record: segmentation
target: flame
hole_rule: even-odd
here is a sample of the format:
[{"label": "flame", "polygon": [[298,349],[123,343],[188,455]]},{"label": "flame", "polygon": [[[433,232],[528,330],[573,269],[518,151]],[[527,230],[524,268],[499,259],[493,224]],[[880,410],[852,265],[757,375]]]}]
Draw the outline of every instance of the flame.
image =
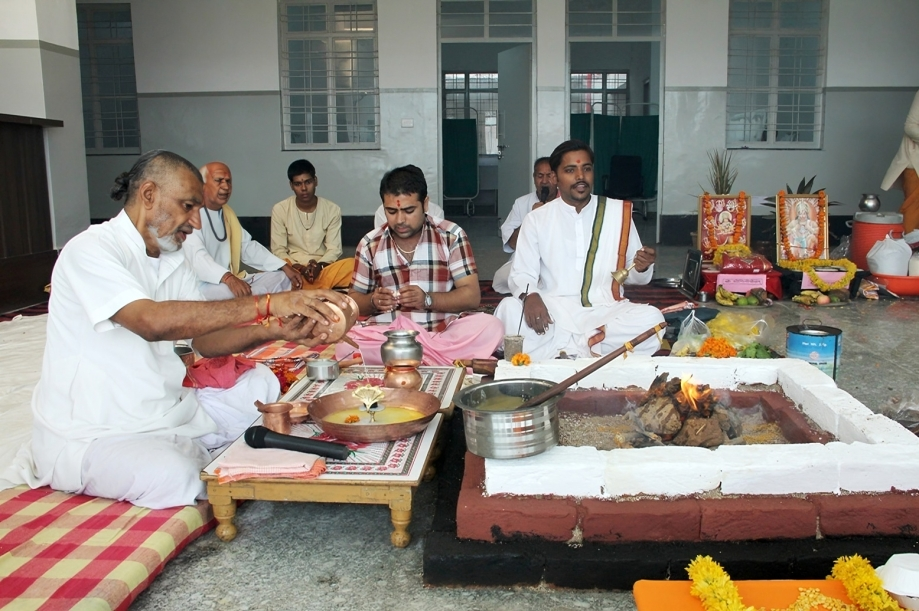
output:
[{"label": "flame", "polygon": [[693,411],[700,411],[698,400],[702,398],[704,393],[700,392],[699,388],[693,381],[692,375],[691,375],[681,377],[680,381],[681,385],[681,390],[684,396],[688,401]]}]

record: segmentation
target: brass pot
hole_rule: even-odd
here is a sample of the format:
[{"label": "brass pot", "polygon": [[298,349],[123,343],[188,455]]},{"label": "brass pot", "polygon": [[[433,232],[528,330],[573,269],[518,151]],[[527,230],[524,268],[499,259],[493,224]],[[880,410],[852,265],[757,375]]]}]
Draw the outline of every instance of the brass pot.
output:
[{"label": "brass pot", "polygon": [[418,362],[409,362],[404,364],[386,366],[383,378],[383,387],[396,389],[400,388],[419,391],[423,383],[423,379],[417,368]]}]

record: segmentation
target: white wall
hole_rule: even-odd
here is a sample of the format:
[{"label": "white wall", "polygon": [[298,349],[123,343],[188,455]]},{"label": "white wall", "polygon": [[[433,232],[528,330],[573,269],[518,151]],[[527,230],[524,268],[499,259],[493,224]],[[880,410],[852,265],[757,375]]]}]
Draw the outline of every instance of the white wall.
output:
[{"label": "white wall", "polygon": [[567,67],[568,63],[568,52],[566,34],[566,3],[555,0],[536,0],[536,36],[535,47],[536,77],[535,90],[536,100],[534,117],[536,138],[532,139],[533,147],[531,159],[549,155],[558,144],[566,140],[569,135],[569,112]]},{"label": "white wall", "polygon": [[89,225],[89,204],[87,194],[87,176],[84,144],[75,4],[68,0],[0,0],[0,114],[5,114],[62,121],[63,127],[44,127],[54,248],[60,248],[73,236]]},{"label": "white wall", "polygon": [[[268,216],[272,204],[290,195],[285,170],[294,159],[307,158],[316,166],[320,181],[319,194],[336,202],[346,215],[371,215],[379,203],[379,180],[387,169],[413,162],[424,170],[434,198],[439,192],[438,137],[438,78],[436,30],[436,3],[425,0],[386,0],[378,2],[381,145],[379,150],[328,150],[282,151],[277,5],[274,0],[131,0],[139,99],[142,149],[167,148],[183,155],[199,166],[216,158],[228,163],[234,175],[234,192],[231,204],[242,216]],[[94,217],[107,217],[117,211],[119,206],[106,195],[114,177],[133,163],[133,157],[94,156],[89,159],[90,194]],[[403,119],[411,120],[412,127],[403,127]]]}]

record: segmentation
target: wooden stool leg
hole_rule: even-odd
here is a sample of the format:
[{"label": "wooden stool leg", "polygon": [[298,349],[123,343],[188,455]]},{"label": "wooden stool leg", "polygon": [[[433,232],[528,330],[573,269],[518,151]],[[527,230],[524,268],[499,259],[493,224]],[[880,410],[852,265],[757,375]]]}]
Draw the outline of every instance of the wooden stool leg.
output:
[{"label": "wooden stool leg", "polygon": [[236,501],[227,494],[219,492],[215,490],[216,486],[208,485],[208,496],[214,515],[218,522],[216,533],[219,539],[225,542],[233,541],[237,534],[237,528],[233,522],[235,517],[237,508]]},{"label": "wooden stool leg", "polygon": [[394,529],[391,535],[391,541],[392,545],[398,548],[404,548],[408,546],[411,540],[411,536],[408,530],[412,515],[411,502],[411,494],[409,491],[408,498],[393,499],[389,505],[391,512],[391,519]]}]

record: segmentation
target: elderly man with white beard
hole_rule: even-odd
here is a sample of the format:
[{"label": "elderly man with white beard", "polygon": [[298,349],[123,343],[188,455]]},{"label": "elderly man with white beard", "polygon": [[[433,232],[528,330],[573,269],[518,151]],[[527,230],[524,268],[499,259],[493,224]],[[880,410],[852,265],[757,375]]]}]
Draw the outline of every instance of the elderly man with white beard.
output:
[{"label": "elderly man with white beard", "polygon": [[[187,369],[174,351],[174,340],[191,339],[194,350],[206,357],[230,355],[279,338],[312,347],[328,338],[323,326],[339,319],[324,299],[346,309],[348,299],[331,291],[297,291],[205,303],[195,276],[181,251],[184,240],[201,223],[202,179],[196,168],[181,156],[165,151],[152,151],[141,156],[130,171],[119,176],[112,190],[113,199],[127,198],[123,211],[110,221],[93,226],[72,239],[62,250],[54,268],[42,374],[32,398],[34,416],[31,464],[22,468],[23,479],[33,487],[48,485],[59,490],[118,499],[154,509],[193,503],[205,493],[198,474],[211,458],[209,452],[238,437],[257,417],[254,400],[276,401],[280,384],[267,367],[249,364],[230,387],[192,389],[183,385]],[[244,325],[253,319],[264,324]]]}]

